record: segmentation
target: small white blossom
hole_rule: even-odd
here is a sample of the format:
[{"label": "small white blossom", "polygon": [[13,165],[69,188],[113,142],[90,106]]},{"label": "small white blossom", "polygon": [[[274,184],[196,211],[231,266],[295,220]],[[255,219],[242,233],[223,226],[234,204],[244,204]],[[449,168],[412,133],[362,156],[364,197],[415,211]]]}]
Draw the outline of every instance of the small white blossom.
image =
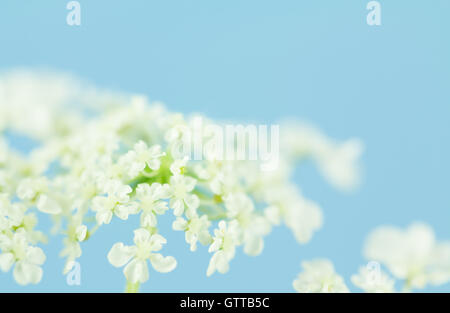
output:
[{"label": "small white blossom", "polygon": [[121,158],[120,162],[127,170],[128,175],[133,178],[139,175],[147,166],[153,170],[159,170],[161,163],[160,158],[166,154],[161,151],[161,146],[155,145],[149,148],[145,142],[140,141],[134,145],[134,149],[130,151]]},{"label": "small white blossom", "polygon": [[96,214],[96,219],[98,224],[110,224],[113,214],[124,220],[128,219],[129,214],[135,214],[138,207],[136,202],[132,202],[129,195],[132,191],[131,187],[123,184],[117,180],[110,180],[105,183],[104,190],[105,196],[98,196],[93,199],[92,209]]},{"label": "small white blossom", "polygon": [[142,209],[141,220],[141,227],[155,227],[157,224],[157,220],[156,215],[164,214],[167,209],[167,202],[160,200],[169,198],[170,195],[169,190],[169,185],[166,184],[162,185],[158,183],[153,183],[152,185],[144,184],[139,184],[136,190],[136,197],[139,201],[139,208]]},{"label": "small white blossom", "polygon": [[219,228],[214,230],[214,235],[213,242],[209,248],[209,252],[215,252],[211,258],[207,271],[207,276],[211,276],[216,270],[220,273],[225,274],[229,269],[229,262],[234,258],[235,254],[236,247],[239,241],[238,236],[238,225],[237,221],[232,221],[227,224],[225,221],[219,221]]},{"label": "small white blossom", "polygon": [[225,206],[226,204],[228,218],[234,219],[238,222],[241,236],[240,235],[240,240],[244,245],[244,252],[250,255],[255,256],[262,252],[264,245],[263,237],[267,235],[271,230],[271,226],[264,216],[254,212],[254,205],[251,199],[243,193],[229,194],[225,199]]},{"label": "small white blossom", "polygon": [[2,253],[0,253],[0,269],[6,273],[15,263],[13,275],[17,283],[21,285],[36,284],[42,279],[43,272],[40,266],[44,263],[46,258],[44,253],[39,247],[28,246],[27,235],[23,228],[18,230],[10,239],[4,235],[0,235],[3,238],[0,238]]},{"label": "small white blossom", "polygon": [[186,166],[188,161],[188,157],[186,155],[185,157],[181,159],[177,159],[171,164],[170,169],[173,175],[180,175],[184,174],[184,169]]},{"label": "small white blossom", "polygon": [[196,214],[188,210],[186,214],[188,221],[181,217],[178,217],[173,223],[173,229],[179,231],[185,231],[185,238],[186,242],[190,244],[190,250],[195,251],[197,247],[198,240],[202,245],[206,245],[210,244],[212,239],[210,234],[208,230],[211,224],[211,223],[206,215],[200,217]]},{"label": "small white blossom", "polygon": [[170,177],[170,190],[171,192],[170,207],[174,209],[174,214],[177,216],[181,216],[185,209],[185,204],[190,210],[195,210],[199,205],[199,199],[197,195],[191,193],[194,189],[196,184],[196,180],[192,177],[181,175],[175,175]]},{"label": "small white blossom", "polygon": [[156,252],[162,249],[162,245],[166,243],[166,239],[158,234],[151,235],[147,230],[142,228],[134,231],[134,246],[126,246],[120,242],[113,245],[108,255],[108,259],[111,264],[116,267],[121,267],[126,265],[123,272],[128,281],[132,283],[143,283],[147,281],[149,277],[147,262],[148,259],[155,270],[159,272],[166,273],[175,269],[177,262],[173,257],[169,256],[165,257]]},{"label": "small white blossom", "polygon": [[59,204],[53,199],[48,195],[48,180],[43,177],[33,179],[29,178],[22,181],[17,188],[17,195],[20,199],[36,203],[36,207],[42,212],[49,214],[57,214],[61,212],[61,208]]}]

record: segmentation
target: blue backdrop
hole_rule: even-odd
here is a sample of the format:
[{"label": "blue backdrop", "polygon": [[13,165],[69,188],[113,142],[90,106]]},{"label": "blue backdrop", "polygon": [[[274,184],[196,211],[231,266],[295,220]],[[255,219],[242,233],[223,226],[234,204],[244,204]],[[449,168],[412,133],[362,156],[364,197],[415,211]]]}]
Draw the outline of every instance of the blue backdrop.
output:
[{"label": "blue backdrop", "polygon": [[[151,99],[164,101],[171,109],[186,112],[201,111],[212,117],[270,124],[283,116],[295,116],[313,123],[330,135],[339,139],[358,136],[365,142],[366,150],[363,157],[364,177],[362,186],[353,194],[342,194],[328,186],[311,164],[300,167],[295,176],[306,196],[318,202],[325,212],[325,224],[309,244],[300,247],[286,228],[277,229],[268,237],[263,255],[253,258],[239,253],[232,262],[229,274],[205,277],[209,255],[204,247],[195,253],[190,252],[182,234],[169,231],[171,217],[165,218],[167,244],[165,251],[179,260],[178,269],[168,274],[150,273],[150,281],[141,287],[143,291],[293,291],[292,282],[299,271],[301,260],[319,257],[329,257],[349,284],[349,277],[364,261],[361,251],[365,237],[372,228],[386,223],[404,226],[417,219],[433,225],[439,239],[450,239],[450,147],[450,33],[450,0],[420,1],[382,1],[382,26],[367,26],[367,0],[340,1],[332,0],[287,1],[239,0],[127,1],[81,0],[81,27],[66,25],[66,1],[1,0],[0,5],[0,70],[19,67],[48,68],[70,72],[103,87],[147,94]],[[106,255],[113,243],[119,240],[131,243],[135,224],[116,221],[109,227],[103,227],[83,248],[81,286],[68,286],[62,272],[63,260],[56,257],[62,246],[61,237],[52,238],[45,248],[48,258],[44,266],[44,278],[38,286],[18,287],[10,274],[0,274],[0,291],[122,291],[125,285],[122,271],[109,265]],[[450,285],[427,290],[449,290]]]}]

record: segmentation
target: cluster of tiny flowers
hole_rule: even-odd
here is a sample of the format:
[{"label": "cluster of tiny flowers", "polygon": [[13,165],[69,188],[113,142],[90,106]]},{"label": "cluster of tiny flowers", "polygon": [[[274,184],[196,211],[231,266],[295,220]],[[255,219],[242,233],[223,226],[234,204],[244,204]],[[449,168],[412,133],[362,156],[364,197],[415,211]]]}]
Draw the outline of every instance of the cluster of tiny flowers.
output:
[{"label": "cluster of tiny flowers", "polygon": [[[222,160],[206,155],[200,162],[173,155],[172,151],[183,139],[182,129],[191,128],[193,118],[169,111],[160,103],[149,103],[145,97],[102,92],[85,87],[69,78],[43,73],[18,72],[0,78],[0,270],[7,272],[14,266],[14,279],[21,284],[38,283],[43,275],[41,267],[46,256],[37,245],[45,243],[46,237],[35,229],[39,214],[50,214],[54,222],[53,233],[64,233],[64,247],[60,255],[66,259],[64,274],[82,253],[82,243],[90,239],[99,227],[106,227],[113,219],[128,220],[131,215],[139,215],[139,224],[134,232],[134,245],[116,242],[105,254],[112,265],[123,269],[128,285],[134,290],[149,279],[149,264],[158,272],[171,272],[177,265],[175,258],[160,253],[167,241],[160,233],[158,218],[164,214],[173,214],[173,230],[184,232],[186,242],[193,252],[200,245],[207,246],[212,256],[205,274],[226,273],[238,247],[242,247],[246,254],[253,256],[260,254],[264,247],[264,239],[274,227],[283,224],[290,228],[299,243],[307,243],[322,224],[322,212],[318,205],[304,197],[291,178],[297,161],[307,157],[316,161],[325,177],[333,184],[343,189],[349,189],[357,183],[358,173],[357,161],[361,150],[361,143],[355,139],[340,143],[330,140],[312,128],[297,125],[281,126],[281,153],[279,167],[272,171],[261,171],[258,161],[242,161]],[[345,286],[333,274],[329,264],[321,263],[324,273],[303,276],[296,285],[302,290],[312,290],[302,283],[316,279],[327,280],[327,285],[312,287],[313,290],[345,290]],[[26,152],[13,149],[16,134],[33,140],[33,148]],[[316,265],[306,263],[305,267],[309,272]]]},{"label": "cluster of tiny flowers", "polygon": [[[396,282],[403,284],[401,292],[409,292],[415,289],[422,289],[429,285],[437,286],[450,282],[450,242],[436,242],[433,230],[430,226],[423,223],[415,222],[405,230],[390,226],[381,226],[374,230],[369,236],[365,245],[364,254],[369,263],[365,266],[360,267],[358,273],[351,276],[352,283],[363,291],[371,293],[394,293]],[[293,284],[294,289],[300,292],[349,292],[342,277],[335,273],[333,264],[328,259],[319,259],[302,263],[303,270]],[[380,266],[385,266],[393,277],[391,278]]]}]

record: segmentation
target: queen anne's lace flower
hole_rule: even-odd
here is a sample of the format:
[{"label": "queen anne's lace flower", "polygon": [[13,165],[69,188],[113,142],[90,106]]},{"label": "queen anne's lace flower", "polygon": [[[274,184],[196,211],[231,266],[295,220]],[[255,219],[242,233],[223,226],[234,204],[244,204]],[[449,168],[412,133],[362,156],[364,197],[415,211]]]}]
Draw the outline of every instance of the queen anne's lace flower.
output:
[{"label": "queen anne's lace flower", "polygon": [[315,260],[302,262],[303,271],[299,274],[297,279],[292,283],[295,290],[301,293],[344,293],[349,291],[342,277],[335,273],[334,266],[329,260],[323,259],[317,259]]},{"label": "queen anne's lace flower", "polygon": [[98,224],[110,224],[113,214],[124,220],[128,219],[129,214],[135,213],[138,207],[137,203],[130,201],[130,197],[129,195],[132,191],[131,187],[123,184],[117,180],[110,180],[105,183],[104,190],[105,196],[98,196],[94,198],[92,208],[96,213],[96,219]]},{"label": "queen anne's lace flower", "polygon": [[115,244],[111,249],[108,255],[108,259],[111,264],[116,267],[121,267],[126,265],[123,271],[125,276],[130,283],[145,283],[149,278],[147,260],[149,260],[155,270],[159,272],[166,273],[175,269],[177,262],[172,256],[165,257],[158,253],[154,253],[162,250],[162,245],[166,243],[166,239],[157,233],[152,235],[145,229],[141,228],[134,231],[134,246],[126,246],[120,242]]},{"label": "queen anne's lace flower", "polygon": [[[322,211],[314,202],[305,198],[291,180],[295,162],[307,156],[314,158],[327,181],[346,190],[358,182],[357,158],[361,151],[361,144],[354,139],[341,144],[327,138],[318,132],[297,126],[282,132],[279,168],[270,172],[262,172],[258,162],[223,160],[210,145],[211,133],[205,133],[201,138],[205,154],[202,160],[190,161],[189,156],[177,152],[177,148],[189,138],[199,116],[189,117],[169,111],[160,103],[149,103],[145,96],[108,93],[88,88],[68,77],[20,72],[0,78],[0,264],[2,271],[14,267],[14,276],[19,283],[37,283],[43,274],[39,266],[45,259],[37,245],[45,242],[46,237],[34,228],[38,222],[35,212],[51,214],[54,222],[52,233],[62,233],[64,246],[60,255],[66,258],[65,274],[74,260],[82,256],[82,244],[91,238],[99,228],[109,223],[116,217],[126,221],[131,214],[140,214],[140,228],[135,233],[135,245],[128,247],[121,243],[114,245],[107,257],[114,266],[125,266],[125,276],[132,285],[148,280],[147,259],[155,269],[164,272],[172,270],[177,262],[171,257],[163,257],[157,252],[165,241],[157,232],[158,218],[172,211],[176,218],[172,226],[176,230],[185,232],[185,240],[192,250],[196,250],[197,244],[208,245],[212,255],[207,271],[208,276],[215,272],[226,273],[238,247],[251,256],[259,254],[264,246],[264,238],[274,226],[283,224],[290,228],[298,242],[305,244],[322,225]],[[11,149],[5,130],[20,134],[37,143],[26,153],[18,153]],[[203,129],[218,125],[202,116],[205,122]],[[217,227],[211,237],[209,227]],[[434,280],[439,274],[433,271]]]}]

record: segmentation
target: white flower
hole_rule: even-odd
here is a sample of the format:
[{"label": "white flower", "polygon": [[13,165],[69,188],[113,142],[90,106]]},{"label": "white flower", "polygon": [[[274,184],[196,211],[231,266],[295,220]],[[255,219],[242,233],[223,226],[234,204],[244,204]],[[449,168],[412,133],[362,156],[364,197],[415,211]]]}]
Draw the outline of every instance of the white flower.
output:
[{"label": "white flower", "polygon": [[108,180],[104,186],[104,192],[107,196],[98,196],[93,199],[92,210],[96,212],[96,219],[98,224],[109,224],[114,213],[118,217],[124,220],[128,219],[129,214],[135,214],[138,207],[136,202],[131,202],[129,195],[132,191],[131,187],[123,184],[117,180]]},{"label": "white flower", "polygon": [[264,214],[266,218],[271,224],[275,225],[279,225],[281,222],[281,213],[278,207],[271,205],[264,209]]},{"label": "white flower", "polygon": [[366,292],[371,293],[390,293],[394,292],[394,287],[395,281],[392,279],[384,272],[378,267],[370,268],[369,266],[360,267],[358,274],[351,275],[351,279],[352,283]]},{"label": "white flower", "polygon": [[34,178],[36,179],[29,178],[22,180],[19,185],[17,189],[17,196],[22,200],[32,200],[38,197],[40,195],[39,194],[47,192],[48,188],[48,182],[46,178],[42,177],[38,178]]},{"label": "white flower", "polygon": [[211,258],[207,271],[207,276],[211,276],[216,270],[223,274],[229,271],[229,264],[230,260],[234,258],[236,246],[237,246],[239,242],[238,235],[238,225],[237,221],[232,221],[227,224],[224,220],[219,222],[219,228],[214,230],[214,235],[213,242],[209,249],[209,253],[214,252],[214,254]]},{"label": "white flower", "polygon": [[136,190],[136,196],[140,203],[140,207],[143,211],[141,215],[141,227],[155,227],[157,223],[156,215],[164,214],[167,209],[167,202],[160,200],[163,199],[169,198],[169,185],[166,184],[162,185],[158,183],[153,183],[152,185],[144,184],[139,184]]},{"label": "white flower", "polygon": [[177,159],[171,164],[170,169],[173,175],[183,175],[187,164],[188,158],[188,156],[185,156],[185,157],[181,159]]},{"label": "white flower", "polygon": [[335,186],[344,190],[350,190],[359,184],[360,170],[357,162],[361,155],[363,150],[363,146],[360,140],[354,139],[343,143],[343,144],[331,148],[325,153],[321,154],[318,158],[319,165],[325,178]]},{"label": "white flower", "polygon": [[124,274],[128,281],[132,283],[143,283],[147,281],[149,277],[147,262],[148,259],[156,271],[166,273],[175,269],[177,262],[172,256],[164,257],[160,254],[155,252],[159,251],[166,242],[165,238],[158,234],[151,235],[147,230],[142,228],[134,231],[134,246],[126,246],[121,242],[114,244],[108,255],[108,259],[111,264],[116,267],[121,267],[127,264],[124,270]]},{"label": "white flower", "polygon": [[323,222],[323,216],[322,212],[318,206],[314,202],[304,199],[302,201],[294,202],[291,205],[288,210],[286,210],[284,218],[286,224],[293,232],[296,238],[299,243],[306,243],[311,240],[313,234],[322,226]]},{"label": "white flower", "polygon": [[9,197],[5,194],[0,194],[0,231],[8,229],[13,227],[17,227],[21,225],[25,216],[25,210],[21,205],[16,203],[12,204],[9,199]]},{"label": "white flower", "polygon": [[254,212],[254,205],[251,199],[246,195],[242,193],[234,193],[229,195],[225,199],[225,205],[227,209],[227,214],[228,218],[236,220],[239,224],[241,236],[241,240],[244,245],[244,252],[249,255],[256,256],[262,252],[264,245],[263,237],[271,231],[271,225],[263,216]]},{"label": "white flower", "polygon": [[359,139],[351,139],[343,143],[337,143],[325,136],[313,127],[288,122],[283,129],[284,131],[281,135],[281,145],[288,158],[299,158],[312,157],[317,163],[321,172],[328,181],[336,187],[345,190],[353,189],[359,183],[360,172],[358,160],[363,150],[363,145]]},{"label": "white flower", "polygon": [[133,178],[139,175],[147,166],[153,170],[159,170],[161,163],[160,158],[166,154],[161,151],[161,146],[155,145],[149,148],[145,142],[139,140],[134,146],[134,150],[130,151],[122,157],[119,161],[127,170],[128,175]]},{"label": "white flower", "polygon": [[59,204],[53,199],[48,195],[48,182],[45,177],[35,178],[36,179],[28,178],[22,181],[17,188],[17,196],[22,200],[26,200],[36,204],[36,207],[42,212],[49,214],[58,214],[61,212],[61,208]]},{"label": "white flower", "polygon": [[405,230],[390,226],[383,226],[376,229],[370,234],[366,243],[364,251],[365,257],[369,260],[377,261],[385,265],[396,278],[405,280],[405,289],[416,288],[423,288],[428,284],[439,285],[450,281],[450,243],[446,242],[440,243],[436,242],[435,236],[432,228],[426,224],[420,223],[414,223]]},{"label": "white flower", "polygon": [[297,279],[292,283],[295,290],[301,293],[345,293],[349,291],[342,277],[335,273],[334,266],[329,260],[323,259],[317,259],[315,260],[302,262],[303,271],[299,274]]},{"label": "white flower", "polygon": [[199,205],[199,199],[197,195],[191,194],[196,184],[196,180],[192,177],[181,175],[175,175],[170,177],[170,188],[171,192],[170,207],[174,209],[174,214],[177,216],[181,216],[185,209],[185,204],[190,210],[195,210]]},{"label": "white flower", "polygon": [[178,217],[173,223],[173,229],[179,231],[185,231],[185,238],[186,242],[190,244],[190,250],[195,251],[197,247],[197,241],[200,241],[201,244],[204,245],[210,244],[212,239],[208,229],[210,227],[211,223],[206,215],[200,217],[194,212],[187,210],[186,214],[188,221],[181,217]]},{"label": "white flower", "polygon": [[44,263],[46,258],[44,253],[40,248],[31,246],[28,245],[25,229],[21,228],[13,235],[11,239],[6,238],[6,236],[0,239],[2,243],[2,252],[0,255],[0,269],[6,273],[15,263],[13,275],[17,283],[21,285],[36,284],[42,279],[43,272],[40,266]]}]

